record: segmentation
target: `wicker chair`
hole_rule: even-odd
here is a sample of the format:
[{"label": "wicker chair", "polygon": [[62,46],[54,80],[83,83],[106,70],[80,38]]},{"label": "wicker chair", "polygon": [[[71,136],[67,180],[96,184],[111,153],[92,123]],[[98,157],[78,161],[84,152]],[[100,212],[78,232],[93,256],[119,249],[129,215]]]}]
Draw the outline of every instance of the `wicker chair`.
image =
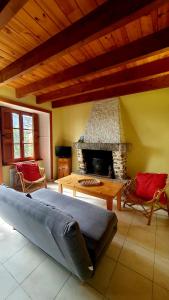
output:
[{"label": "wicker chair", "polygon": [[[123,207],[128,206],[142,213],[148,220],[147,226],[151,224],[152,216],[155,211],[162,209],[168,212],[168,217],[169,215],[169,200],[166,194],[166,190],[169,186],[169,182],[168,181],[163,189],[157,189],[154,194],[151,200],[146,200],[136,195],[136,177],[135,179],[129,180],[125,185],[123,190],[123,194],[124,198]],[[139,208],[140,206],[142,209],[141,211]],[[161,197],[163,198],[161,201]]]},{"label": "wicker chair", "polygon": [[[47,188],[47,184],[46,180],[45,169],[40,167],[39,167],[37,163],[29,163],[31,162],[25,163],[17,163],[15,164],[16,168],[16,175],[19,179],[21,186],[22,190],[24,193],[28,193],[32,191],[43,187]],[[31,172],[28,170],[31,170],[33,167],[36,173],[31,179]],[[27,170],[24,169],[25,165],[27,168]]]}]

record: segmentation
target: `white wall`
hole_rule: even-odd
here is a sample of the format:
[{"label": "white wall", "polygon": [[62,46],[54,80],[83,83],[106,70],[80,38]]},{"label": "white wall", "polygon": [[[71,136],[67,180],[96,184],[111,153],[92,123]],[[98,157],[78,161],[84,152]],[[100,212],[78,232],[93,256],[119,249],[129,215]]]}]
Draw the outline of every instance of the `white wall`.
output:
[{"label": "white wall", "polygon": [[43,160],[46,173],[47,179],[51,179],[51,165],[50,142],[50,117],[48,113],[40,112],[39,115],[39,133],[40,151],[40,156]]}]

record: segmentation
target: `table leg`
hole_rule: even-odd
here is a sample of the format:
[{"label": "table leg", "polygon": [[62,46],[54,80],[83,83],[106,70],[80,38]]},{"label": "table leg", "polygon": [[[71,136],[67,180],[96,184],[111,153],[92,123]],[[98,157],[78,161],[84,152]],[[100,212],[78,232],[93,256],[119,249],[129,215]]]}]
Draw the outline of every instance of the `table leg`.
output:
[{"label": "table leg", "polygon": [[120,212],[121,208],[121,191],[119,191],[117,195],[117,208]]},{"label": "table leg", "polygon": [[62,194],[63,192],[63,187],[61,183],[59,183],[58,186],[58,192]]},{"label": "table leg", "polygon": [[108,210],[112,211],[113,207],[113,199],[108,199],[106,200],[107,204],[107,210]]},{"label": "table leg", "polygon": [[73,190],[73,197],[76,197],[76,190]]}]

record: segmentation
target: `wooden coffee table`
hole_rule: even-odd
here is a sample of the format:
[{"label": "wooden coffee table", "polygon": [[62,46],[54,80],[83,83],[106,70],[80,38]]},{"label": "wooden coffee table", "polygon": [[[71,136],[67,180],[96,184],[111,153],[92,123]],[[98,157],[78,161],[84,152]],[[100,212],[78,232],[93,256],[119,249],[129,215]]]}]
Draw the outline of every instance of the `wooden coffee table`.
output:
[{"label": "wooden coffee table", "polygon": [[74,174],[71,174],[71,175],[61,178],[57,180],[59,186],[58,187],[58,191],[63,194],[63,189],[64,187],[73,191],[73,196],[76,196],[76,192],[80,192],[86,194],[99,198],[106,200],[108,210],[112,210],[113,208],[113,200],[116,196],[117,198],[117,209],[121,211],[121,192],[123,185],[123,183],[110,181],[103,179],[104,180],[101,179],[102,184],[99,186],[81,186],[78,182],[78,180],[83,179],[93,178],[93,177]]}]

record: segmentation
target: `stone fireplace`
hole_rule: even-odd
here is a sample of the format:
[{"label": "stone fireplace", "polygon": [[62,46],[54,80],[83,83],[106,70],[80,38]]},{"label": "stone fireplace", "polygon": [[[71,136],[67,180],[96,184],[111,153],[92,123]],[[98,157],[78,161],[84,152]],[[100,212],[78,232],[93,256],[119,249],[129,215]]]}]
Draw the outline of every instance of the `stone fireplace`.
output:
[{"label": "stone fireplace", "polygon": [[[89,170],[87,170],[85,158],[83,150],[86,149],[101,151],[105,151],[105,155],[106,155],[106,151],[111,151],[112,155],[112,162],[113,167],[112,171],[112,175],[110,175],[107,171],[107,177],[119,179],[126,179],[127,177],[127,171],[126,167],[127,159],[127,152],[128,144],[126,143],[118,143],[120,144],[115,143],[111,144],[103,143],[85,143],[77,142],[79,143],[75,143],[75,145],[77,152],[78,163],[79,171],[81,174],[85,174],[90,173],[96,174],[98,173],[90,172],[86,172]],[[106,174],[102,174],[105,175],[106,177]]]},{"label": "stone fireplace", "polygon": [[94,103],[92,111],[86,127],[85,133],[75,145],[77,155],[78,163],[78,171],[82,174],[94,174],[102,176],[106,176],[110,178],[121,179],[127,179],[127,170],[126,166],[127,160],[127,152],[129,144],[124,142],[123,127],[122,129],[120,114],[120,107],[119,98],[112,99]]}]

